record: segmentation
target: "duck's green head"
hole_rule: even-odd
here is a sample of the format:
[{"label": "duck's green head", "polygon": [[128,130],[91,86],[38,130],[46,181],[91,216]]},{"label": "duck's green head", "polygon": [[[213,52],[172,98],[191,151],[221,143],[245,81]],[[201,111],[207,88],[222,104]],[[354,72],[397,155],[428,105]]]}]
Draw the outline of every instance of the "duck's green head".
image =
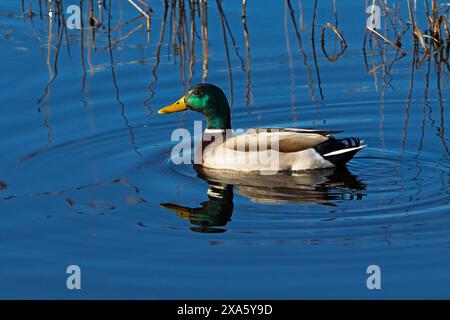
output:
[{"label": "duck's green head", "polygon": [[207,129],[230,129],[231,125],[230,108],[226,97],[222,90],[216,86],[206,83],[193,85],[186,94],[173,104],[159,110],[157,114],[163,114],[177,112],[187,110],[193,110],[204,114],[207,119]]}]

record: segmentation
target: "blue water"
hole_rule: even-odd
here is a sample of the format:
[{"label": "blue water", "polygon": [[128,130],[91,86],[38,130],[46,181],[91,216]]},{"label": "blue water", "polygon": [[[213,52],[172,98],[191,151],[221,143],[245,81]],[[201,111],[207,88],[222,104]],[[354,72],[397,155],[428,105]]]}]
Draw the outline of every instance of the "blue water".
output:
[{"label": "blue water", "polygon": [[[57,15],[53,15],[51,37],[49,19],[44,7],[41,19],[37,0],[33,2],[34,17],[22,16],[20,1],[5,1],[0,4],[0,57],[2,73],[0,91],[0,298],[164,298],[450,298],[450,213],[448,113],[449,97],[447,68],[438,73],[433,59],[414,68],[410,29],[403,36],[405,55],[401,58],[391,46],[367,45],[365,55],[362,49],[366,18],[364,3],[359,1],[337,2],[338,26],[349,46],[336,62],[329,62],[322,51],[320,37],[323,24],[335,21],[332,1],[319,1],[315,26],[316,66],[311,38],[313,1],[301,1],[301,16],[297,1],[292,1],[302,52],[288,7],[282,0],[261,5],[259,1],[249,1],[247,11],[247,46],[241,15],[241,1],[224,1],[223,10],[235,41],[227,33],[230,67],[227,62],[220,12],[215,1],[208,1],[208,61],[205,75],[200,23],[196,15],[195,59],[189,58],[190,45],[181,59],[178,11],[167,10],[165,31],[159,44],[164,15],[163,1],[152,2],[150,40],[148,44],[145,20],[139,19],[112,31],[110,51],[105,10],[104,25],[93,32],[85,20],[82,46],[80,30],[58,31]],[[202,118],[197,114],[189,113],[159,116],[154,111],[177,100],[190,84],[204,81],[220,86],[232,102],[233,128],[296,127],[343,130],[347,136],[359,136],[369,145],[348,164],[347,168],[263,179],[257,176],[200,177],[191,165],[174,165],[170,160],[172,131],[183,126],[193,133],[194,121]],[[127,1],[113,1],[111,27],[135,18],[139,14]],[[81,268],[81,290],[66,289],[66,267],[75,264]],[[381,290],[368,290],[366,268],[374,264],[381,267]],[[208,188],[226,185],[220,197],[208,197]],[[340,49],[327,29],[327,50]],[[190,8],[186,2],[186,34],[190,40]],[[401,16],[408,21],[406,5],[401,4]],[[144,26],[122,39],[142,22]]]}]

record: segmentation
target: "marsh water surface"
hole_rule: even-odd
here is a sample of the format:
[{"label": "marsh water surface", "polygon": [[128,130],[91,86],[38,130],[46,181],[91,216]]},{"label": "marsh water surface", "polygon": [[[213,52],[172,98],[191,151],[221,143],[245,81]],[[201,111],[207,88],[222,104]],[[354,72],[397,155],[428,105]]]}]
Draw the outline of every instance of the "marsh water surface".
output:
[{"label": "marsh water surface", "polygon": [[[145,20],[140,18],[108,32],[108,18],[95,32],[85,23],[82,30],[62,29],[55,14],[50,20],[44,9],[41,17],[35,0],[33,17],[21,13],[20,1],[2,1],[0,8],[0,53],[1,69],[0,110],[0,297],[5,298],[429,298],[450,298],[450,213],[448,113],[449,83],[444,69],[439,73],[433,60],[414,65],[416,57],[405,39],[404,56],[390,46],[374,43],[362,50],[366,14],[363,1],[338,1],[336,11],[348,48],[334,63],[323,54],[320,37],[323,24],[335,20],[332,1],[318,1],[314,47],[311,38],[314,1],[292,2],[293,15],[284,1],[249,1],[244,25],[241,16],[241,1],[208,2],[208,60],[204,63],[201,22],[195,17],[193,44],[188,6],[184,29],[179,30],[179,11],[166,10],[162,1],[152,1],[150,39],[148,43]],[[178,99],[191,83],[207,81],[222,87],[232,103],[233,128],[290,127],[343,130],[339,136],[359,136],[368,144],[345,168],[266,177],[198,172],[190,165],[174,165],[170,159],[172,130],[183,127],[193,132],[193,121],[202,119],[195,113],[160,116],[154,111]],[[140,13],[126,1],[112,1],[110,27],[117,26],[136,17]],[[82,290],[66,289],[66,266],[76,264],[82,269]],[[382,268],[382,290],[366,289],[366,267],[375,264]],[[327,51],[339,51],[340,47],[327,29]]]}]

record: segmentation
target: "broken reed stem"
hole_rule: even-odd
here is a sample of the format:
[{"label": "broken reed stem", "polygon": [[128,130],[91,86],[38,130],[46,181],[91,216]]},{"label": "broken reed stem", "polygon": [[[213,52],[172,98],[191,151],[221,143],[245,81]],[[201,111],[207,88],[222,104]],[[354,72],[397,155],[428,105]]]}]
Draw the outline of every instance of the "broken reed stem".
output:
[{"label": "broken reed stem", "polygon": [[102,0],[98,0],[97,2],[99,14],[100,14],[100,23],[103,25],[104,24],[103,17]]},{"label": "broken reed stem", "polygon": [[412,11],[412,7],[410,1],[411,0],[407,0],[408,9],[411,22],[414,28],[416,25],[414,15]]},{"label": "broken reed stem", "polygon": [[246,17],[246,10],[247,0],[243,0],[242,3],[242,18],[245,17]]},{"label": "broken reed stem", "polygon": [[114,47],[120,42],[124,40],[130,36],[132,34],[144,26],[144,25],[142,22],[141,24],[131,30],[123,36],[115,40],[114,41],[111,45],[113,47]]},{"label": "broken reed stem", "polygon": [[[419,29],[417,1],[406,0],[409,19],[414,40],[414,50],[423,49],[424,58],[433,55],[438,62],[449,62],[450,37],[448,13],[450,9],[450,3],[441,3],[437,0],[424,0],[422,10],[425,15],[426,23],[424,23],[423,32]],[[380,6],[384,12],[384,16],[389,25],[393,35],[388,36],[386,25],[384,32],[369,26],[364,29],[364,41],[363,49],[365,48],[368,34],[371,46],[373,38],[378,44],[384,42],[406,54],[406,50],[402,48],[402,35],[406,33],[409,23],[399,15],[398,1],[392,7],[388,7],[387,1],[366,0],[366,4],[373,5],[368,11],[374,18],[375,4]],[[337,26],[337,13],[335,0],[333,0],[333,10],[335,17],[335,24],[328,23],[323,26],[321,35],[322,45],[322,50],[327,59],[331,61],[337,60],[347,46],[344,38]],[[200,35],[203,48],[203,74],[202,79],[204,82],[208,74],[208,61],[209,57],[208,46],[208,33],[207,0],[187,0],[191,8],[201,20],[200,25],[201,30]],[[147,24],[148,41],[150,41],[151,15],[154,9],[144,0],[127,0],[135,9],[139,11],[140,15],[127,22],[123,22],[109,29],[110,31],[118,29],[144,16]],[[103,20],[110,19],[104,0],[89,0],[85,6],[88,11],[90,23],[94,22],[96,26],[103,24]],[[56,13],[60,24],[63,18],[61,0],[39,0],[39,6],[44,2],[49,17],[53,17]],[[172,38],[181,37],[179,49],[184,53],[184,45],[195,53],[194,48],[189,48],[189,43],[184,44],[184,34],[189,30],[181,25],[186,25],[186,16],[180,16],[180,21],[173,20],[174,26],[177,31]],[[334,52],[337,50],[337,39],[339,39],[342,50],[330,58],[324,43],[328,27],[333,31],[335,44]],[[174,13],[178,10],[184,9],[184,0],[163,0],[166,7],[171,6]],[[112,42],[115,45],[144,26],[140,25],[124,36]],[[28,4],[31,13],[33,0],[27,2],[21,0],[20,5],[24,12]],[[242,18],[246,18],[247,0],[242,0]],[[238,47],[230,31],[231,40],[237,52]],[[98,8],[98,21],[94,14],[96,4]],[[229,31],[228,21],[224,19],[225,27]],[[191,27],[191,37],[197,32]],[[298,0],[299,12],[301,12],[301,2]],[[80,0],[80,5],[86,1]],[[312,34],[315,29],[313,24]]]},{"label": "broken reed stem", "polygon": [[412,7],[410,1],[411,0],[407,0],[408,9],[409,13],[410,20],[412,25],[412,31],[414,36],[414,40],[416,43],[419,42],[425,51],[428,52],[428,49],[424,40],[422,34],[417,26],[415,17],[413,13]]},{"label": "broken reed stem", "polygon": [[337,28],[336,26],[330,23],[327,23],[323,26],[322,31],[322,42],[324,38],[324,32],[327,28],[331,28],[336,35],[340,40],[343,46],[347,47],[347,44],[342,34]]},{"label": "broken reed stem", "polygon": [[201,0],[199,4],[199,6],[201,6],[200,12],[201,18],[201,24],[203,55],[203,68],[202,79],[203,83],[205,81],[208,74],[208,30],[207,9],[207,0]]},{"label": "broken reed stem", "polygon": [[132,19],[131,20],[125,21],[116,25],[113,27],[111,27],[111,30],[115,30],[120,28],[133,22],[143,17],[142,13],[141,15],[140,13],[139,15]]},{"label": "broken reed stem", "polygon": [[132,5],[140,12],[146,17],[147,27],[147,34],[148,42],[150,42],[150,16],[143,10],[132,0],[128,0],[128,2]]},{"label": "broken reed stem", "polygon": [[[337,60],[345,51],[347,47],[347,44],[342,34],[337,28],[336,26],[328,22],[322,27],[321,38],[322,50],[324,54],[328,60],[333,62]],[[330,57],[327,52],[325,46],[325,32],[327,28],[331,28],[334,33],[340,41],[341,45],[341,50],[334,55]]]},{"label": "broken reed stem", "polygon": [[149,12],[153,12],[153,8],[147,3],[143,0],[139,0],[139,1],[142,5],[146,7]]},{"label": "broken reed stem", "polygon": [[450,34],[449,30],[448,23],[447,19],[445,15],[442,15],[442,17],[444,28],[444,32],[445,30],[447,44],[450,46]]},{"label": "broken reed stem", "polygon": [[366,29],[378,37],[398,50],[402,50],[403,51],[399,46],[391,41],[374,29],[372,28],[366,27]]}]

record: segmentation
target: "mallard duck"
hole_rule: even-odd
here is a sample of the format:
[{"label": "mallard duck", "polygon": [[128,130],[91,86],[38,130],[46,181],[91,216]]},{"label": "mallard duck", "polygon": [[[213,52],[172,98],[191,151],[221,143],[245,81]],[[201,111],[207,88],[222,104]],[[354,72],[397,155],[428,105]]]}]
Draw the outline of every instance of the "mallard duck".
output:
[{"label": "mallard duck", "polygon": [[239,134],[231,134],[231,117],[229,104],[225,94],[219,87],[206,83],[202,83],[191,86],[187,93],[174,103],[159,110],[157,114],[165,114],[189,110],[200,112],[206,116],[206,126],[201,145],[201,166],[208,168],[248,172],[259,171],[295,171],[326,168],[345,165],[359,150],[365,147],[359,138],[353,137],[338,139],[331,135],[341,131],[335,131],[289,128],[267,128],[251,129]]}]

